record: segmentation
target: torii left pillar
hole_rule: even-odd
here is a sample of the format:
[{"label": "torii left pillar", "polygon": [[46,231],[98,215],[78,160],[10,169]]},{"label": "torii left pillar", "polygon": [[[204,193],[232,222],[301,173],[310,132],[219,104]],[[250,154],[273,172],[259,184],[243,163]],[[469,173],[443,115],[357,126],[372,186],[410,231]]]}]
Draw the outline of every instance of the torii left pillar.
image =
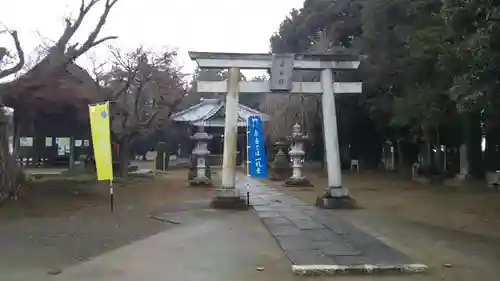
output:
[{"label": "torii left pillar", "polygon": [[237,117],[239,93],[239,88],[240,68],[229,68],[228,75],[227,91],[225,105],[225,116],[224,139],[222,172],[222,181],[221,185],[217,190],[217,194],[212,202],[212,206],[215,208],[226,209],[247,209],[248,207],[246,200],[240,197],[240,193],[236,186],[236,172],[237,134]]}]

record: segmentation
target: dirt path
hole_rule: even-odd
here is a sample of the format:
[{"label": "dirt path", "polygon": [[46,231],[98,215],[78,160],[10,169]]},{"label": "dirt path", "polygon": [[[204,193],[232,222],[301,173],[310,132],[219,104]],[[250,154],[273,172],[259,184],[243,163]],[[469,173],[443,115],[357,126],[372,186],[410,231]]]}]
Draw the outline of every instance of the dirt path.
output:
[{"label": "dirt path", "polygon": [[156,179],[136,179],[124,184],[115,184],[115,196],[116,206],[114,214],[109,212],[108,197],[108,186],[104,184],[81,184],[77,182],[57,181],[50,181],[44,184],[38,184],[18,201],[10,203],[0,208],[0,248],[3,252],[0,256],[0,280],[23,280],[30,271],[34,277],[51,271],[56,272],[61,269],[160,232],[175,225],[153,219],[147,216],[168,205],[190,200],[195,200],[212,197],[214,189],[192,188],[187,186],[187,170],[177,170]]},{"label": "dirt path", "polygon": [[[339,211],[355,225],[380,238],[386,242],[431,267],[430,273],[424,280],[451,280],[455,281],[482,280],[498,280],[500,270],[497,265],[500,261],[500,192],[494,190],[455,188],[438,185],[426,185],[398,179],[390,175],[370,174],[347,174],[343,180],[361,206],[362,210],[348,211]],[[308,173],[308,175],[315,187],[303,189],[283,187],[282,183],[273,182],[269,183],[281,191],[312,204],[326,185],[326,177]],[[419,276],[403,280],[422,280]]]}]

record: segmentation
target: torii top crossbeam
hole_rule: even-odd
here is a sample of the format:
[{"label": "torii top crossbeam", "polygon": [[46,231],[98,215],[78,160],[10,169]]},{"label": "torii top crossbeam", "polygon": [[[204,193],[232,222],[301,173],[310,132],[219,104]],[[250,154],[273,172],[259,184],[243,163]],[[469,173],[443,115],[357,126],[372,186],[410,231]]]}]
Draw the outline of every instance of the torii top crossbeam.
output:
[{"label": "torii top crossbeam", "polygon": [[[273,82],[277,82],[274,73],[278,73],[291,79],[291,73],[283,74],[281,70],[273,71],[273,54],[245,53],[220,53],[198,52],[189,52],[191,59],[197,62],[200,68],[215,68],[220,69],[227,68],[250,69],[271,69],[271,83],[263,81],[239,81],[239,93],[265,93],[273,91],[270,87]],[[284,70],[289,73],[292,69],[313,70],[333,69],[340,70],[354,70],[359,67],[362,56],[351,54],[346,49],[333,54],[284,54],[294,59],[289,62],[294,64]],[[292,82],[289,88],[289,93],[313,94],[322,92],[322,87],[321,83],[315,82]],[[197,81],[197,89],[199,92],[212,93],[218,93],[227,91],[227,81]],[[335,93],[360,93],[362,88],[362,83],[358,82],[335,82],[333,85]]]},{"label": "torii top crossbeam", "polygon": [[[224,68],[257,69],[268,69],[272,67],[272,62],[273,54],[261,53],[222,53],[200,52],[189,52],[190,58],[196,61],[200,68],[215,68],[219,69]],[[350,69],[357,69],[360,64],[361,56],[352,53],[346,50],[342,50],[329,54],[294,54],[294,63],[293,68],[297,69],[310,70],[333,69],[345,70]]]}]

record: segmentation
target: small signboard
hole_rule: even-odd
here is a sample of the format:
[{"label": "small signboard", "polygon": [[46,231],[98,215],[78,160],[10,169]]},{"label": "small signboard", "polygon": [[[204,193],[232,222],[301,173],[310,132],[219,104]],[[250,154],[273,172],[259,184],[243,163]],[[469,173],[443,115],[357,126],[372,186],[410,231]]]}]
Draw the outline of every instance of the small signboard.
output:
[{"label": "small signboard", "polygon": [[33,145],[33,141],[34,143],[33,139],[35,138],[31,137],[20,137],[19,139],[19,143],[20,147],[32,147]]},{"label": "small signboard", "polygon": [[248,170],[249,176],[259,178],[263,178],[267,177],[267,164],[264,143],[262,120],[261,116],[250,116],[247,121],[247,133],[248,155],[249,164]]},{"label": "small signboard", "polygon": [[274,92],[288,92],[292,90],[292,77],[294,65],[294,54],[273,54],[272,64],[270,78],[270,90]]}]

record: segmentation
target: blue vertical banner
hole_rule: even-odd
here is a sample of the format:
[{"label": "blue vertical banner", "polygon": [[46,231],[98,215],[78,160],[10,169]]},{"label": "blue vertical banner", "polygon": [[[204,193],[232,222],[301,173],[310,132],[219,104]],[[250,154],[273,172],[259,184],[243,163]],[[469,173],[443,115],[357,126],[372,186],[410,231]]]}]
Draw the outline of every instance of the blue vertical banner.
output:
[{"label": "blue vertical banner", "polygon": [[259,178],[263,178],[267,177],[267,162],[264,144],[263,129],[263,125],[261,116],[249,116],[247,122],[247,135],[248,157],[248,170],[249,176]]}]

